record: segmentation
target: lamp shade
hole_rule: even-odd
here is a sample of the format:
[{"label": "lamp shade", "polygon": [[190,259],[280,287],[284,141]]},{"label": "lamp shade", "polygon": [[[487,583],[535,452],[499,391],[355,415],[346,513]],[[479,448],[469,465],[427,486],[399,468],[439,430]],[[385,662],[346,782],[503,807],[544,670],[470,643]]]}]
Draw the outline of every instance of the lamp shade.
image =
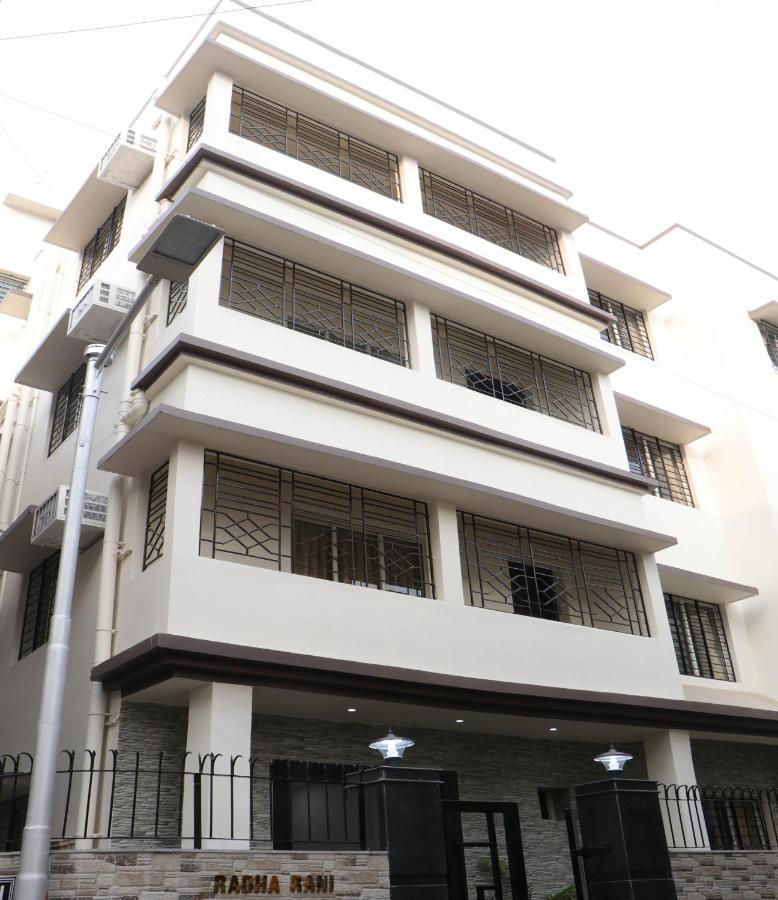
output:
[{"label": "lamp shade", "polygon": [[594,761],[602,764],[609,774],[619,773],[623,770],[626,763],[633,759],[632,755],[624,752],[618,751],[611,745],[608,751],[594,758]]},{"label": "lamp shade", "polygon": [[390,728],[387,734],[382,738],[370,744],[368,747],[381,753],[384,760],[398,760],[402,758],[406,750],[414,746],[415,742],[410,739],[396,736]]}]

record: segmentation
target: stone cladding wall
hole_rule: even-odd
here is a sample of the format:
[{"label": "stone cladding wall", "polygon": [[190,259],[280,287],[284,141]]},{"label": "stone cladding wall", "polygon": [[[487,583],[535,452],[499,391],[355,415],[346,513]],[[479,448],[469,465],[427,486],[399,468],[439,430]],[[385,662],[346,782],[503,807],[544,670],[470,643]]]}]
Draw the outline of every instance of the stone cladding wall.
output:
[{"label": "stone cladding wall", "polygon": [[679,900],[776,900],[778,896],[778,852],[707,851],[693,852],[671,851],[671,862]]}]

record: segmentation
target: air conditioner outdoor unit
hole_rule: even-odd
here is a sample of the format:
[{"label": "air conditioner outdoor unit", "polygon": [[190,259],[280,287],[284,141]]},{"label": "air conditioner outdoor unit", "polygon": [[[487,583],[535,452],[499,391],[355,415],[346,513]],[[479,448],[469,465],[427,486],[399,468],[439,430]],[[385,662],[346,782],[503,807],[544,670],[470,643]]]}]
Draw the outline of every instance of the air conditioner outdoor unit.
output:
[{"label": "air conditioner outdoor unit", "polygon": [[137,188],[151,171],[157,144],[156,138],[138,132],[133,129],[125,129],[119,134],[100,161],[97,173],[98,179],[123,187]]},{"label": "air conditioner outdoor unit", "polygon": [[[38,507],[34,513],[31,539],[33,544],[46,547],[57,547],[61,546],[70,487],[62,485]],[[107,511],[108,497],[103,494],[87,491],[85,497],[79,545],[83,550],[97,541],[104,531]]]},{"label": "air conditioner outdoor unit", "polygon": [[89,282],[71,311],[68,328],[68,335],[77,339],[85,341],[103,342],[107,340],[118,322],[131,306],[135,298],[135,292],[94,278]]}]

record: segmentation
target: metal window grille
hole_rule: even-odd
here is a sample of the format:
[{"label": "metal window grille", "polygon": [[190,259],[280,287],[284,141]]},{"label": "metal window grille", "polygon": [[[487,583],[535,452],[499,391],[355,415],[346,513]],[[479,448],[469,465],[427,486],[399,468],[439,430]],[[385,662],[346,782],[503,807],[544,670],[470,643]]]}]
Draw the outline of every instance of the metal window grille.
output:
[{"label": "metal window grille", "polygon": [[207,98],[203,97],[190,113],[188,125],[187,148],[187,153],[195,143],[199,140],[202,135],[204,126],[204,118]]},{"label": "metal window grille", "polygon": [[233,86],[229,131],[269,148],[293,157],[325,171],[395,200],[400,200],[399,162],[396,155],[315,120],[238,86]]},{"label": "metal window grille", "polygon": [[26,291],[28,286],[27,280],[4,272],[0,272],[0,302],[10,293],[16,291]]},{"label": "metal window grille", "polygon": [[778,789],[771,787],[712,785],[658,784],[658,790],[665,826],[668,847],[672,849],[749,850],[776,849],[776,811],[778,807]]},{"label": "metal window grille", "polygon": [[434,217],[471,233],[542,265],[564,274],[565,270],[556,230],[425,169],[419,169],[424,212]]},{"label": "metal window grille", "polygon": [[658,485],[653,491],[659,497],[689,506],[695,506],[685,468],[682,448],[678,445],[637,431],[623,426],[622,430],[630,471],[636,474],[642,475],[658,480]]},{"label": "metal window grille", "polygon": [[56,589],[60,553],[56,552],[36,568],[29,574],[20,644],[19,659],[23,658],[47,642]]},{"label": "metal window grille", "polygon": [[83,398],[83,393],[86,371],[86,365],[84,364],[76,370],[59,390],[55,399],[48,453],[50,456],[78,426]]},{"label": "metal window grille", "polygon": [[736,680],[720,607],[715,604],[669,594],[665,594],[666,607],[680,674],[727,681]]},{"label": "metal window grille", "polygon": [[436,370],[439,378],[496,398],[597,432],[601,431],[590,374],[440,317],[432,315],[432,325]]},{"label": "metal window grille", "polygon": [[162,556],[164,544],[168,479],[169,467],[167,462],[153,473],[150,480],[144,545],[143,570]]},{"label": "metal window grille", "polygon": [[617,322],[612,322],[601,334],[602,339],[642,356],[652,359],[654,358],[649,338],[645,317],[642,311],[632,308],[589,288],[588,292],[591,304],[615,316]]},{"label": "metal window grille", "polygon": [[769,357],[773,365],[778,368],[778,328],[770,323],[760,319],[758,326],[761,334]]},{"label": "metal window grille", "polygon": [[80,291],[119,242],[126,202],[126,196],[112,211],[108,217],[98,229],[94,236],[85,247],[83,252],[77,290]]},{"label": "metal window grille", "polygon": [[187,304],[188,296],[188,280],[181,282],[170,282],[168,300],[166,324],[170,325],[177,315],[183,311]]},{"label": "metal window grille", "polygon": [[225,239],[219,304],[402,366],[408,366],[406,310],[403,303],[270,253],[230,239]]},{"label": "metal window grille", "polygon": [[634,554],[468,513],[458,512],[460,551],[466,603],[483,608],[633,634],[647,636],[649,632]]},{"label": "metal window grille", "polygon": [[205,452],[204,482],[200,534],[200,554],[211,558],[243,562],[261,567],[416,596],[434,597],[427,506],[422,502],[213,451]]}]

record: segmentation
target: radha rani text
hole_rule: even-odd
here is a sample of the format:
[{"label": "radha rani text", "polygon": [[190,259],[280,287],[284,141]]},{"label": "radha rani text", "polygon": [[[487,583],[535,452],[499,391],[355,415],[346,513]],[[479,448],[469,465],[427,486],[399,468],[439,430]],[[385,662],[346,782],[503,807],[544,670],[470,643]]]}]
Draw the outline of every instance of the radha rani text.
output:
[{"label": "radha rani text", "polygon": [[[281,894],[281,884],[277,875],[249,875],[237,876],[215,875],[213,895],[222,894]],[[289,894],[332,894],[334,890],[334,875],[305,875],[291,874],[289,878]]]}]

